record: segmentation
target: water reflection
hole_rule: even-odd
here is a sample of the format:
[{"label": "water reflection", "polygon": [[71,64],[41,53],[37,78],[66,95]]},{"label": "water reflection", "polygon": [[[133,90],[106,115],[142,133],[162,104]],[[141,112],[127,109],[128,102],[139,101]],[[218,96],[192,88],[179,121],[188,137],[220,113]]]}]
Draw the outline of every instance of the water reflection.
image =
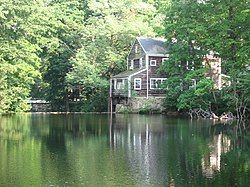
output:
[{"label": "water reflection", "polygon": [[201,161],[202,165],[202,169],[205,176],[209,178],[212,178],[213,174],[217,171],[220,171],[221,163],[221,156],[222,154],[227,152],[230,151],[231,140],[230,140],[228,136],[227,136],[222,133],[219,134],[214,136],[208,145],[210,149],[210,150],[209,154],[205,155],[204,156]]},{"label": "water reflection", "polygon": [[[127,150],[127,157],[130,169],[134,173],[134,177],[141,182],[140,185],[148,185],[152,184],[159,185],[171,185],[169,186],[180,185],[182,186],[188,184],[193,185],[199,185],[212,182],[206,178],[212,179],[215,174],[220,175],[221,165],[225,166],[227,163],[222,159],[222,155],[228,152],[234,155],[238,163],[233,163],[236,165],[230,167],[237,167],[240,162],[245,163],[248,172],[249,166],[243,153],[243,159],[235,151],[242,146],[237,143],[241,137],[233,136],[229,133],[236,132],[231,127],[218,124],[215,127],[213,121],[201,121],[171,120],[167,119],[163,116],[136,116],[130,116],[116,115],[112,125],[114,129],[110,135],[112,136],[110,144],[117,149],[121,147]],[[229,169],[224,167],[222,173],[228,173]],[[221,185],[225,184],[224,180],[215,182]],[[228,178],[236,178],[240,176],[233,175]]]},{"label": "water reflection", "polygon": [[166,169],[166,165],[161,162],[163,155],[159,155],[158,150],[157,142],[166,141],[167,137],[164,130],[164,116],[152,116],[149,118],[145,116],[142,116],[139,118],[135,115],[126,116],[122,115],[116,115],[112,125],[114,129],[112,133],[111,145],[116,149],[122,148],[126,150],[126,156],[130,171],[134,174],[134,178],[136,178],[140,185],[160,184],[164,183],[165,185],[167,182],[167,172],[163,171]]},{"label": "water reflection", "polygon": [[229,125],[215,124],[210,121],[192,121],[184,119],[169,119],[161,115],[152,116],[134,115],[116,115],[112,117],[105,115],[36,115],[30,115],[0,116],[0,186],[103,186],[204,186],[208,185],[219,186],[232,186],[236,185],[243,186],[249,183],[249,134],[233,122]]}]

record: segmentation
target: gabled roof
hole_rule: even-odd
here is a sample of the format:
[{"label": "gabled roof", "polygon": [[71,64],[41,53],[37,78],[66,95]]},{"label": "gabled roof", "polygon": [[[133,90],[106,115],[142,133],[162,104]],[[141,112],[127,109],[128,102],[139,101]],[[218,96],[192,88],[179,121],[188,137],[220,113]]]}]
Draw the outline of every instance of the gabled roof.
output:
[{"label": "gabled roof", "polygon": [[168,51],[169,48],[166,43],[166,40],[161,38],[151,38],[141,37],[137,37],[138,42],[139,42],[143,49],[146,54],[164,54],[168,53],[169,49]]}]

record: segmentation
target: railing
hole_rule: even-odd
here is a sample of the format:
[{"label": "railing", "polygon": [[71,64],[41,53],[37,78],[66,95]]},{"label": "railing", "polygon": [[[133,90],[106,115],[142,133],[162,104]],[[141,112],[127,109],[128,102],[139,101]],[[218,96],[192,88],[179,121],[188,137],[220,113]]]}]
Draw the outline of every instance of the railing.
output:
[{"label": "railing", "polygon": [[128,97],[128,90],[122,89],[112,89],[112,94],[113,96],[117,96]]}]

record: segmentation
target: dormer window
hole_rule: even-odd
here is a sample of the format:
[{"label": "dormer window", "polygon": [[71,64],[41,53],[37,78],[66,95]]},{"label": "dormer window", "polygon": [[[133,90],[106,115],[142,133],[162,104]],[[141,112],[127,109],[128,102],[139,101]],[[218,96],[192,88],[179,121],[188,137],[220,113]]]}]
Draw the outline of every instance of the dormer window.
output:
[{"label": "dormer window", "polygon": [[150,66],[156,66],[156,60],[150,60]]}]

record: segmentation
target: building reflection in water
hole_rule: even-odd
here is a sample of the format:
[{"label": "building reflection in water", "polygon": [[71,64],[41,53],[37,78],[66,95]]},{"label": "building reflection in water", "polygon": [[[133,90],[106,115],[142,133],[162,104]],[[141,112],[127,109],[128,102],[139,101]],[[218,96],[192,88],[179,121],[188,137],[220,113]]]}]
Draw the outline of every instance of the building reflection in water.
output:
[{"label": "building reflection in water", "polygon": [[143,181],[143,185],[156,184],[167,183],[167,179],[166,164],[160,164],[166,157],[159,152],[160,146],[158,140],[162,142],[166,142],[166,132],[167,131],[163,130],[164,126],[164,117],[160,116],[150,117],[144,116],[138,117],[138,115],[131,115],[127,117],[123,115],[117,115],[113,120],[112,127],[110,131],[110,144],[114,149],[118,149],[122,146],[122,149],[126,150],[126,155],[129,165],[131,172],[135,174],[138,181]]},{"label": "building reflection in water", "polygon": [[[7,184],[12,180],[14,184],[8,186],[31,186],[29,181],[34,181],[35,186],[53,186],[122,186],[158,186],[210,186],[245,186],[249,185],[249,139],[247,135],[237,133],[239,126],[219,124],[213,125],[211,121],[178,119],[170,119],[160,115],[145,116],[141,115],[114,115],[112,119],[105,115],[35,115],[31,115],[4,117],[0,118],[0,184]],[[17,177],[13,181],[13,176]]]},{"label": "building reflection in water", "polygon": [[214,173],[221,170],[221,156],[222,154],[227,152],[230,151],[231,141],[226,135],[221,132],[217,135],[213,136],[211,141],[210,141],[208,145],[210,149],[210,150],[209,154],[204,156],[201,161],[203,174],[207,177],[210,178],[212,178]]},{"label": "building reflection in water", "polygon": [[[128,165],[128,169],[134,174],[135,181],[139,181],[139,185],[144,185],[146,186],[151,184],[168,186],[183,185],[187,182],[198,185],[200,183],[193,183],[196,181],[203,180],[214,177],[216,172],[221,172],[222,166],[221,156],[226,153],[232,150],[234,144],[230,138],[226,133],[226,129],[220,128],[224,126],[213,126],[211,121],[190,121],[187,124],[185,120],[168,119],[163,116],[149,116],[127,115],[115,115],[110,126],[110,147],[115,151],[122,150],[125,156],[120,159],[125,159]],[[214,132],[209,132],[212,127]]]}]

